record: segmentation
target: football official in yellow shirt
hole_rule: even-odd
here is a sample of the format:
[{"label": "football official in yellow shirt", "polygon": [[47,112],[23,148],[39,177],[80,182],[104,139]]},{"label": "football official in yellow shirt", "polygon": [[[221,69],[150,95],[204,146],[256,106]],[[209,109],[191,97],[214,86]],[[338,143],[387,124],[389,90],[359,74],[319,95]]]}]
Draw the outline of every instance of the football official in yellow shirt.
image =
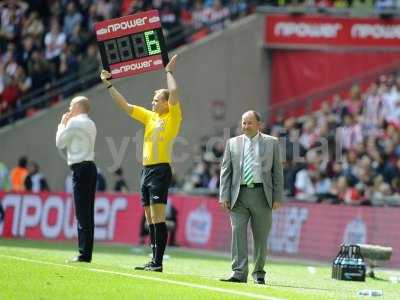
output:
[{"label": "football official in yellow shirt", "polygon": [[136,105],[129,104],[126,100],[113,86],[109,80],[112,74],[104,70],[101,73],[101,78],[106,88],[118,106],[130,116],[144,125],[143,162],[143,166],[140,185],[142,202],[149,227],[153,257],[151,261],[143,266],[136,267],[135,269],[151,271],[162,272],[162,268],[163,256],[167,241],[167,229],[165,221],[165,215],[168,192],[172,176],[170,164],[171,162],[173,141],[179,132],[182,119],[182,114],[179,101],[178,87],[173,74],[176,65],[177,55],[171,58],[169,63],[165,68],[168,89],[155,90],[152,102],[152,111]]}]

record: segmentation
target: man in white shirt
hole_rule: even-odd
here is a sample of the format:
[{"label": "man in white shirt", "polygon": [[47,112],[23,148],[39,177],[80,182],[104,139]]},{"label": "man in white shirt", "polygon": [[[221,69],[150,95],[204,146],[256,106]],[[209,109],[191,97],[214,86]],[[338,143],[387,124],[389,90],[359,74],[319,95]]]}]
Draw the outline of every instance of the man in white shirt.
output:
[{"label": "man in white shirt", "polygon": [[78,223],[78,233],[79,255],[69,262],[91,262],[92,257],[94,234],[94,205],[97,173],[97,169],[94,160],[94,148],[97,130],[95,124],[88,116],[90,108],[89,100],[83,96],[79,96],[72,99],[68,112],[63,115],[56,134],[56,146],[60,149],[66,149],[68,164],[72,171],[73,193],[76,215]]}]

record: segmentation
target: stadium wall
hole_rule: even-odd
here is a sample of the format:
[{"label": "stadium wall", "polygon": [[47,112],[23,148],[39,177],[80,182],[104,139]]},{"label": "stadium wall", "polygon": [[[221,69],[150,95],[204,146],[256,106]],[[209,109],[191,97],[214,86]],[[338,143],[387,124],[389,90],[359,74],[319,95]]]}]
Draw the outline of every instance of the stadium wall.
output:
[{"label": "stadium wall", "polygon": [[[175,152],[180,161],[173,165],[182,175],[190,164],[202,136],[215,134],[216,130],[236,125],[243,111],[250,109],[265,111],[268,88],[268,62],[262,47],[263,25],[263,16],[253,15],[232,24],[227,30],[212,35],[196,43],[182,47],[178,51],[181,55],[176,72],[176,77],[180,86],[184,118],[179,143]],[[98,131],[96,147],[96,161],[111,185],[112,173],[118,164],[122,163],[127,181],[132,190],[137,191],[139,182],[138,177],[140,172],[142,127],[118,110],[104,88],[100,85],[81,93],[93,100],[92,116],[96,122]],[[16,164],[18,157],[25,154],[30,159],[38,162],[42,171],[47,177],[52,190],[63,190],[65,178],[69,171],[64,160],[55,147],[55,134],[59,120],[68,107],[68,100],[50,109],[39,113],[35,117],[18,122],[0,130],[0,159],[10,167]],[[166,86],[164,72],[154,72],[138,76],[114,81],[115,86],[133,103],[150,108],[153,90]]]}]

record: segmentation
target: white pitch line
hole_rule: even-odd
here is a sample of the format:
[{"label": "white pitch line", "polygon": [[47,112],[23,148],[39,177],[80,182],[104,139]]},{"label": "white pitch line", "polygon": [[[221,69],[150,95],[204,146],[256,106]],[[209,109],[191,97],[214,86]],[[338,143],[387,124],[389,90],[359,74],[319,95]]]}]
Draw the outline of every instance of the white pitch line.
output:
[{"label": "white pitch line", "polygon": [[20,257],[5,255],[0,254],[0,257],[3,257],[11,259],[25,261],[40,264],[56,266],[60,267],[73,268],[77,268],[94,272],[105,273],[122,276],[142,279],[155,281],[188,287],[218,292],[222,293],[248,297],[250,298],[270,300],[286,300],[283,298],[279,298],[262,295],[248,292],[243,292],[222,288],[212,287],[204,285],[195,284],[179,281],[147,276],[133,274],[113,271],[106,270],[93,268],[81,268],[77,266],[48,262],[37,260]]}]

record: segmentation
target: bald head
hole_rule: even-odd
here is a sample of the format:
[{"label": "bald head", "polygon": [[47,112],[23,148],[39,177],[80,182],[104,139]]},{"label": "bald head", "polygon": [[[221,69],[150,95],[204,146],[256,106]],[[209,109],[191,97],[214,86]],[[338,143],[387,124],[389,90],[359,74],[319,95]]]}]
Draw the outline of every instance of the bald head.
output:
[{"label": "bald head", "polygon": [[254,136],[260,131],[261,127],[261,121],[260,114],[255,111],[251,110],[246,112],[242,115],[242,121],[241,123],[243,132],[249,137],[253,137]]},{"label": "bald head", "polygon": [[72,99],[70,103],[70,109],[69,107],[70,112],[74,114],[74,115],[82,113],[88,113],[90,109],[90,103],[88,98],[83,96],[77,96]]}]

